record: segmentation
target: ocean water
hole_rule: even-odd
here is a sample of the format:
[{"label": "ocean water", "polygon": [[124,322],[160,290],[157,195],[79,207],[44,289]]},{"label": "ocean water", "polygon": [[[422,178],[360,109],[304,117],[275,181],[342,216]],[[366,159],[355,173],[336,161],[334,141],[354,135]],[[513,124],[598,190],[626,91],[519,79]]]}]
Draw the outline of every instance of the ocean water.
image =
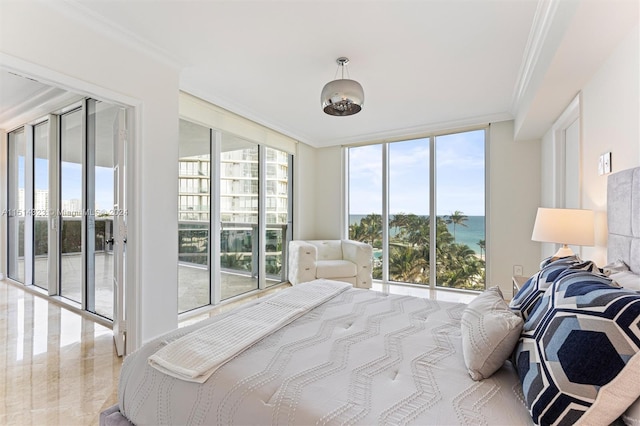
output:
[{"label": "ocean water", "polygon": [[[464,224],[468,226],[457,225],[455,228],[456,243],[461,244],[466,244],[469,248],[473,250],[478,254],[480,254],[480,247],[477,243],[481,240],[486,240],[485,233],[485,216],[468,216],[468,220]],[[368,215],[350,215],[350,225],[358,222]],[[449,231],[453,236],[453,224],[447,224]]]}]

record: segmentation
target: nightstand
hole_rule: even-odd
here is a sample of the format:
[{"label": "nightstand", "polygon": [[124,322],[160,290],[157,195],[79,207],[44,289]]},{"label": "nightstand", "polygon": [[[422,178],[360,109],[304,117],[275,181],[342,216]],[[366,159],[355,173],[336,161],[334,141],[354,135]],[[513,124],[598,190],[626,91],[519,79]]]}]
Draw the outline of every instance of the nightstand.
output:
[{"label": "nightstand", "polygon": [[512,297],[514,297],[521,287],[525,284],[528,279],[528,277],[524,276],[520,276],[514,275],[516,276],[512,276],[512,293],[513,291]]}]

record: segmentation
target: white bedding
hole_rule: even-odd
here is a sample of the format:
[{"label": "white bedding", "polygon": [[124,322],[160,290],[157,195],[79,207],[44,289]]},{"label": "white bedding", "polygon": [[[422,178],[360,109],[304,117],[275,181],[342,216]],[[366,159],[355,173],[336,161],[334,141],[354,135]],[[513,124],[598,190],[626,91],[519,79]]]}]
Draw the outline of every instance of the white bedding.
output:
[{"label": "white bedding", "polygon": [[258,341],[276,331],[305,313],[351,287],[348,283],[323,279],[314,281],[313,285],[303,284],[277,294],[265,301],[237,311],[214,323],[200,328],[168,344],[149,357],[148,361],[151,366],[164,373],[183,380],[203,383],[221,366]]},{"label": "white bedding", "polygon": [[[168,342],[173,341],[196,329],[229,317],[231,312],[174,332],[145,346],[125,359],[119,387],[119,410],[135,424],[243,425],[248,424],[323,424],[510,425],[531,424],[531,417],[522,402],[521,387],[514,370],[508,361],[493,377],[475,383],[466,371],[461,348],[460,320],[464,305],[406,296],[385,295],[371,290],[348,289],[258,342],[218,369],[202,384],[185,381],[162,373],[148,365],[147,358]],[[269,299],[264,297],[239,309],[248,309]]]}]

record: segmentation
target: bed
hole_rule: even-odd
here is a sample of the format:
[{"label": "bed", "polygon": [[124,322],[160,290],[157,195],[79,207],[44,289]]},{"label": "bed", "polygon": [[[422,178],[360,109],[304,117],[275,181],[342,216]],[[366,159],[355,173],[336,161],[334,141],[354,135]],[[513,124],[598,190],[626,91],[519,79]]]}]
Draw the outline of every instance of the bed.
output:
[{"label": "bed", "polygon": [[[108,425],[321,424],[511,425],[564,423],[607,424],[617,420],[636,425],[640,402],[633,403],[640,396],[639,371],[640,321],[627,320],[624,338],[611,338],[623,361],[596,385],[574,384],[571,374],[557,378],[564,356],[558,341],[563,327],[549,327],[568,311],[557,304],[576,287],[599,291],[597,301],[611,292],[615,307],[624,305],[627,316],[640,315],[640,292],[619,287],[617,282],[634,284],[640,273],[640,168],[610,175],[608,193],[610,241],[609,268],[605,271],[579,259],[563,259],[562,263],[546,261],[508,306],[497,287],[488,289],[467,305],[406,296],[388,295],[327,280],[304,283],[248,303],[232,311],[169,333],[147,344],[124,360],[120,379],[117,405],[100,414],[100,425]],[[556,347],[556,360],[539,355]],[[590,370],[612,370],[607,360],[601,364]],[[545,340],[545,332],[561,330],[550,342]],[[259,320],[265,314],[270,321]]]}]

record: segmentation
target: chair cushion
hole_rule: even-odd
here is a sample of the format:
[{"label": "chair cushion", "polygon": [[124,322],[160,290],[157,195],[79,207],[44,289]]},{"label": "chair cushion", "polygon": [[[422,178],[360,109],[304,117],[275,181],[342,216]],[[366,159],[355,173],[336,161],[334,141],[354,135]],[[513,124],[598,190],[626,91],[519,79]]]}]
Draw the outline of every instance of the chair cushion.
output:
[{"label": "chair cushion", "polygon": [[316,266],[316,278],[324,278],[328,279],[346,277],[354,277],[357,272],[357,268],[355,264],[349,261],[343,260],[318,260]]}]

